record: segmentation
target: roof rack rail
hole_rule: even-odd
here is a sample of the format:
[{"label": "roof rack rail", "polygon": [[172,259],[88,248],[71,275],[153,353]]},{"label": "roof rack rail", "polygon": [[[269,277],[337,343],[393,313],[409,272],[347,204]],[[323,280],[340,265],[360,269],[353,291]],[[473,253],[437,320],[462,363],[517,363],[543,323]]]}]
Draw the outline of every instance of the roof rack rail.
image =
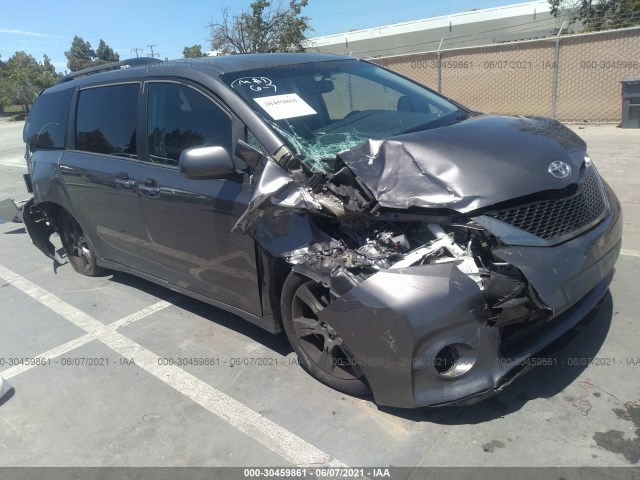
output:
[{"label": "roof rack rail", "polygon": [[73,72],[65,76],[58,81],[58,84],[67,82],[79,77],[89,75],[100,72],[120,69],[124,67],[132,67],[141,66],[147,64],[151,64],[162,63],[162,61],[156,58],[146,57],[140,57],[99,65],[74,72]]}]

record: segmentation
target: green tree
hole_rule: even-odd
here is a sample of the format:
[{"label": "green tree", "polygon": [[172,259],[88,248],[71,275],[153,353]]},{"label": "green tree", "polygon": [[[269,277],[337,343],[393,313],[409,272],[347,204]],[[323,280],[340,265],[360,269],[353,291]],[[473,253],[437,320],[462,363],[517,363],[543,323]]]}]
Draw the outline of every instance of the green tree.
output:
[{"label": "green tree", "polygon": [[307,6],[309,0],[290,0],[287,8],[280,7],[273,9],[269,0],[256,0],[250,5],[250,9],[239,14],[230,14],[228,9],[222,9],[220,21],[210,21],[210,40],[212,49],[227,53],[278,52],[303,52],[304,48],[305,33],[310,29],[309,18],[301,14],[303,8]]},{"label": "green tree", "polygon": [[640,0],[549,0],[552,15],[558,18],[567,19],[570,24],[580,21],[583,25],[585,31],[597,31],[622,28],[640,25]]},{"label": "green tree", "polygon": [[29,108],[36,96],[42,89],[47,88],[55,84],[61,75],[57,74],[48,56],[45,55],[42,62],[38,62],[34,57],[22,51],[17,51],[0,69],[0,99],[2,104],[7,105],[15,104],[21,105],[24,111],[28,112]]},{"label": "green tree", "polygon": [[90,43],[78,36],[74,36],[70,50],[65,52],[68,61],[67,66],[71,72],[84,69],[92,66],[96,55],[95,51],[91,47]]},{"label": "green tree", "polygon": [[74,36],[70,50],[64,53],[68,61],[67,66],[71,72],[80,70],[94,66],[117,61],[119,60],[119,55],[101,39],[97,50],[93,50],[89,42],[78,36]]},{"label": "green tree", "polygon": [[200,44],[196,44],[190,47],[185,47],[183,50],[183,57],[186,58],[199,58],[205,56],[202,51],[202,47]]},{"label": "green tree", "polygon": [[115,53],[113,49],[106,44],[103,39],[100,39],[98,48],[96,50],[96,63],[100,64],[107,63],[115,62],[119,61],[119,54]]}]

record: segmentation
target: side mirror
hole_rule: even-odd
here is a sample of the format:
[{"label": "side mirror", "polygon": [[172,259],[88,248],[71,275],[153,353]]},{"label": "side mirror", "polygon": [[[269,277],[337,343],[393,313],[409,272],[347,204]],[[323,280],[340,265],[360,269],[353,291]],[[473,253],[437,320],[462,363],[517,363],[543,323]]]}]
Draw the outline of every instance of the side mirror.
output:
[{"label": "side mirror", "polygon": [[219,146],[211,147],[196,147],[184,150],[181,154],[179,160],[179,169],[182,175],[188,178],[195,179],[216,179],[228,177],[236,171],[232,160],[227,150]]}]

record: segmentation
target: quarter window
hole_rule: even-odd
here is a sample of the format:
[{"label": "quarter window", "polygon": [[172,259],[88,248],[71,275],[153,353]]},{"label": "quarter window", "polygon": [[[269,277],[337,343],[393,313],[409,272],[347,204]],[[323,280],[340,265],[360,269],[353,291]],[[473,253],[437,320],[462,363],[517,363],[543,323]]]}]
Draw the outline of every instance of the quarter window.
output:
[{"label": "quarter window", "polygon": [[48,92],[48,91],[37,97],[31,111],[28,116],[23,132],[23,140],[29,145],[31,149],[61,149],[65,147],[65,134],[70,101],[73,93],[73,88],[69,88],[60,91]]},{"label": "quarter window", "polygon": [[139,84],[126,84],[92,88],[80,91],[77,112],[77,118],[76,149],[91,152],[137,158],[136,135],[136,118]]},{"label": "quarter window", "polygon": [[147,131],[149,158],[151,162],[168,165],[177,165],[181,152],[188,148],[204,146],[221,146],[231,152],[231,120],[228,115],[209,98],[190,87],[174,83],[151,83],[148,88],[147,105]]}]

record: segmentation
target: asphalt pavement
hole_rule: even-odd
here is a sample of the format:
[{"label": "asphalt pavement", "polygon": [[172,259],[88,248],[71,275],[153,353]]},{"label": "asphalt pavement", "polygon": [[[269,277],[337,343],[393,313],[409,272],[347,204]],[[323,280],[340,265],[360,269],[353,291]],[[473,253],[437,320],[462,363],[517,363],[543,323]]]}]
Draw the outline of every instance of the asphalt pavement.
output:
[{"label": "asphalt pavement", "polygon": [[[68,264],[56,267],[33,246],[20,223],[0,223],[0,375],[14,387],[0,401],[0,466],[283,466],[298,465],[435,467],[440,466],[591,466],[598,467],[637,466],[640,459],[640,325],[637,315],[640,272],[640,130],[622,130],[612,125],[572,125],[572,129],[588,142],[591,158],[621,199],[624,215],[623,249],[611,289],[602,306],[565,337],[546,365],[538,367],[495,396],[475,406],[406,410],[377,407],[369,398],[356,398],[333,390],[312,379],[299,365],[284,336],[273,336],[231,314],[124,273],[88,278],[75,273]],[[28,198],[21,176],[26,173],[21,140],[22,123],[0,119],[0,199],[13,198],[18,205]]]}]

